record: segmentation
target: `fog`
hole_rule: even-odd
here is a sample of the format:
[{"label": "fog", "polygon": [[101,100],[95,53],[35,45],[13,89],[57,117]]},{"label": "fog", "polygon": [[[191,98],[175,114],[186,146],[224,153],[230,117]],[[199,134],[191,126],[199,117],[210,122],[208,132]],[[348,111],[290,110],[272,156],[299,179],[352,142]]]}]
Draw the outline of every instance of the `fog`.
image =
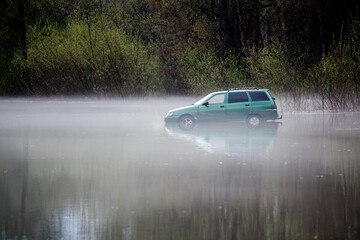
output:
[{"label": "fog", "polygon": [[191,97],[150,98],[121,99],[63,98],[56,99],[38,98],[0,99],[0,239],[215,239],[359,239],[360,232],[360,113],[320,113],[310,112],[290,114],[284,113],[283,120],[267,123],[257,129],[249,129],[243,122],[211,123],[198,124],[194,129],[183,131],[176,125],[165,125],[164,118],[168,110],[191,104],[198,99]]}]

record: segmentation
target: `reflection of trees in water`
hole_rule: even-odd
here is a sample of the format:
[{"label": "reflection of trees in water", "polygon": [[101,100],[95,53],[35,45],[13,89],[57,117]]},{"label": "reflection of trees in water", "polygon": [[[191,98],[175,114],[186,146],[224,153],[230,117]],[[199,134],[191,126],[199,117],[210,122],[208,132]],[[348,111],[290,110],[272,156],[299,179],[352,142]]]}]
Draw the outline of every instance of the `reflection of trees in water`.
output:
[{"label": "reflection of trees in water", "polygon": [[[180,193],[175,190],[167,189],[180,199],[176,204],[164,204],[160,209],[156,209],[136,215],[135,220],[137,224],[135,234],[142,236],[151,236],[155,239],[165,239],[172,233],[182,239],[262,239],[266,238],[275,239],[304,239],[317,238],[321,239],[336,238],[344,238],[349,235],[355,235],[357,230],[349,227],[351,223],[355,223],[359,215],[356,211],[359,204],[355,197],[345,200],[341,188],[337,183],[342,177],[334,176],[311,175],[314,171],[312,164],[306,166],[274,165],[261,163],[261,166],[249,164],[245,167],[226,166],[223,177],[220,172],[214,172],[201,182],[192,181],[192,187],[185,192],[181,189],[177,189]],[[352,189],[353,192],[358,190],[358,185]],[[198,194],[183,196],[187,193],[196,193]],[[162,197],[166,198],[166,194]]]},{"label": "reflection of trees in water", "polygon": [[26,141],[24,138],[23,153],[23,158],[21,162],[21,172],[22,182],[21,201],[20,215],[21,217],[20,230],[18,238],[21,239],[24,233],[25,226],[26,222],[25,221],[26,207],[27,187],[28,177],[29,159],[28,148],[29,146],[28,141],[28,137],[26,137]]},{"label": "reflection of trees in water", "polygon": [[[11,140],[20,144],[11,161],[0,161],[1,167],[9,172],[0,175],[0,204],[8,208],[0,208],[0,222],[6,237],[11,238],[23,235],[40,239],[68,237],[72,234],[85,238],[128,239],[308,239],[316,237],[320,239],[358,237],[359,201],[359,166],[357,145],[360,140],[359,135],[340,134],[337,130],[315,132],[307,141],[293,142],[302,138],[302,132],[308,127],[294,120],[294,126],[285,125],[280,131],[281,141],[277,138],[267,157],[263,159],[263,154],[228,157],[218,154],[204,154],[204,151],[182,145],[175,141],[166,145],[173,153],[157,153],[149,156],[153,149],[143,149],[143,145],[154,142],[152,135],[139,140],[136,136],[111,139],[106,136],[99,136],[95,138],[79,137],[74,140],[73,136],[50,139],[33,137],[27,140],[24,136]],[[299,129],[293,136],[287,136],[287,127]],[[123,145],[114,144],[116,139]]]},{"label": "reflection of trees in water", "polygon": [[[20,139],[20,146],[18,157],[9,163],[4,161],[0,161],[0,168],[2,171],[0,175],[0,206],[2,206],[0,212],[0,221],[2,228],[1,236],[5,238],[17,236],[20,240],[26,231],[27,224],[31,225],[26,217],[27,213],[28,177],[28,137],[27,135],[22,139]],[[2,154],[1,158],[7,156]]]},{"label": "reflection of trees in water", "polygon": [[[291,117],[282,130],[283,134],[281,141],[275,145],[279,146],[273,150],[271,158],[276,159],[283,171],[276,174],[282,177],[280,186],[285,186],[289,194],[291,209],[298,209],[291,214],[298,216],[301,227],[296,227],[306,232],[315,232],[319,238],[346,238],[346,236],[360,236],[357,224],[359,217],[359,178],[358,143],[360,139],[360,135],[349,129],[356,129],[349,115],[328,115],[302,116],[296,115]],[[352,193],[347,195],[342,192],[346,188]],[[288,133],[289,129],[297,129],[297,131]]]},{"label": "reflection of trees in water", "polygon": [[[67,166],[71,169],[71,164],[44,157],[40,157],[37,152],[37,148],[41,146],[45,142],[40,142],[35,138],[29,139],[28,132],[20,136],[11,136],[7,139],[8,143],[19,143],[11,148],[8,153],[2,154],[1,158],[6,161],[0,161],[0,169],[4,169],[0,175],[0,205],[5,207],[0,209],[1,236],[6,239],[16,237],[20,239],[27,237],[37,239],[50,239],[55,236],[61,236],[61,227],[51,223],[52,219],[59,217],[55,215],[57,209],[60,209],[60,215],[64,213],[66,208],[75,205],[79,202],[76,195],[78,189],[84,188],[83,183],[77,179],[73,178],[73,171],[68,171]],[[64,216],[69,218],[70,216]]]},{"label": "reflection of trees in water", "polygon": [[[234,238],[259,239],[265,237],[277,239],[290,239],[299,237],[312,238],[309,233],[320,237],[337,236],[341,238],[349,230],[347,223],[354,223],[357,217],[358,197],[356,193],[358,186],[342,184],[343,179],[336,176],[314,176],[310,174],[315,167],[310,164],[306,166],[274,165],[260,162],[243,165],[222,163],[223,167],[215,164],[204,169],[195,169],[181,173],[180,177],[175,174],[179,171],[173,168],[165,170],[146,168],[138,168],[132,173],[121,172],[111,180],[104,176],[92,175],[94,184],[90,189],[85,186],[89,183],[83,179],[87,174],[91,175],[90,170],[84,175],[69,181],[65,179],[66,174],[54,181],[39,185],[47,185],[48,192],[38,195],[31,189],[28,195],[28,211],[25,215],[25,234],[46,237],[66,235],[64,226],[77,219],[79,225],[76,234],[91,234],[90,229],[97,229],[97,236],[115,238],[128,236],[137,239],[167,239],[172,235],[182,239],[230,239]],[[109,181],[119,183],[115,189],[108,188]],[[43,220],[43,227],[52,222],[48,229],[38,228]],[[40,200],[44,205],[36,207],[35,200]],[[66,196],[73,196],[66,205]],[[87,199],[82,199],[85,195],[92,196]],[[345,173],[352,170],[344,168]],[[100,169],[112,173],[108,169]],[[343,193],[343,186],[347,192]],[[76,199],[75,194],[81,199]],[[34,182],[28,185],[34,186]]]}]

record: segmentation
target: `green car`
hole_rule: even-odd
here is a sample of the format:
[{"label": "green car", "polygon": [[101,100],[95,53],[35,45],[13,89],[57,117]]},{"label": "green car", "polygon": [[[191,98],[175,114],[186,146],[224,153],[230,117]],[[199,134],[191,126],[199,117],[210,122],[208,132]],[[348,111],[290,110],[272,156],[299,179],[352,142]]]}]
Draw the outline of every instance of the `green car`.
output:
[{"label": "green car", "polygon": [[278,114],[275,99],[270,96],[267,89],[247,88],[233,88],[228,90],[211,93],[201,99],[193,105],[175,109],[169,111],[165,117],[165,123],[173,122],[177,122],[182,129],[189,129],[193,128],[196,122],[203,121],[210,121],[214,120],[218,121],[229,120],[245,120],[249,127],[256,127],[260,126],[262,122],[269,120],[281,119]]}]

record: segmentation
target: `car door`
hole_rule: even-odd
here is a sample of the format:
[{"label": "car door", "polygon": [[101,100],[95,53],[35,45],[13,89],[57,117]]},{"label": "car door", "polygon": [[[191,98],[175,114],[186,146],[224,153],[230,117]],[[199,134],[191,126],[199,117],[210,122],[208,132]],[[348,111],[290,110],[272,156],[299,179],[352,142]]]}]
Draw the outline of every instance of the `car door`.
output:
[{"label": "car door", "polygon": [[212,120],[221,119],[225,118],[225,93],[220,93],[212,96],[205,102],[201,105],[199,106],[199,110],[198,117],[202,120]]},{"label": "car door", "polygon": [[228,95],[228,103],[226,106],[226,112],[227,118],[234,120],[243,120],[248,116],[251,111],[251,103],[250,105],[248,94],[245,92],[229,92]]},{"label": "car door", "polygon": [[248,92],[251,99],[252,111],[255,114],[257,114],[261,116],[262,117],[266,117],[266,116],[271,108],[272,103],[268,95],[263,91],[250,91]]}]

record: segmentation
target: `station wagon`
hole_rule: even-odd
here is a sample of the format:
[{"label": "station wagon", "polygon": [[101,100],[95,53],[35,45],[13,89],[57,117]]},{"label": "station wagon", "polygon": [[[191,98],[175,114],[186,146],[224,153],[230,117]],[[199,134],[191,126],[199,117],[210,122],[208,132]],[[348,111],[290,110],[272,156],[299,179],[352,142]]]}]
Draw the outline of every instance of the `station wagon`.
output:
[{"label": "station wagon", "polygon": [[247,125],[252,128],[260,126],[262,122],[269,120],[281,119],[280,118],[277,111],[277,107],[274,98],[272,98],[267,89],[247,88],[233,88],[228,90],[210,93],[192,105],[171,110],[165,115],[165,122],[177,122],[182,129],[190,129],[195,126],[195,122],[213,120],[219,121],[226,120],[239,120],[246,121]]}]

